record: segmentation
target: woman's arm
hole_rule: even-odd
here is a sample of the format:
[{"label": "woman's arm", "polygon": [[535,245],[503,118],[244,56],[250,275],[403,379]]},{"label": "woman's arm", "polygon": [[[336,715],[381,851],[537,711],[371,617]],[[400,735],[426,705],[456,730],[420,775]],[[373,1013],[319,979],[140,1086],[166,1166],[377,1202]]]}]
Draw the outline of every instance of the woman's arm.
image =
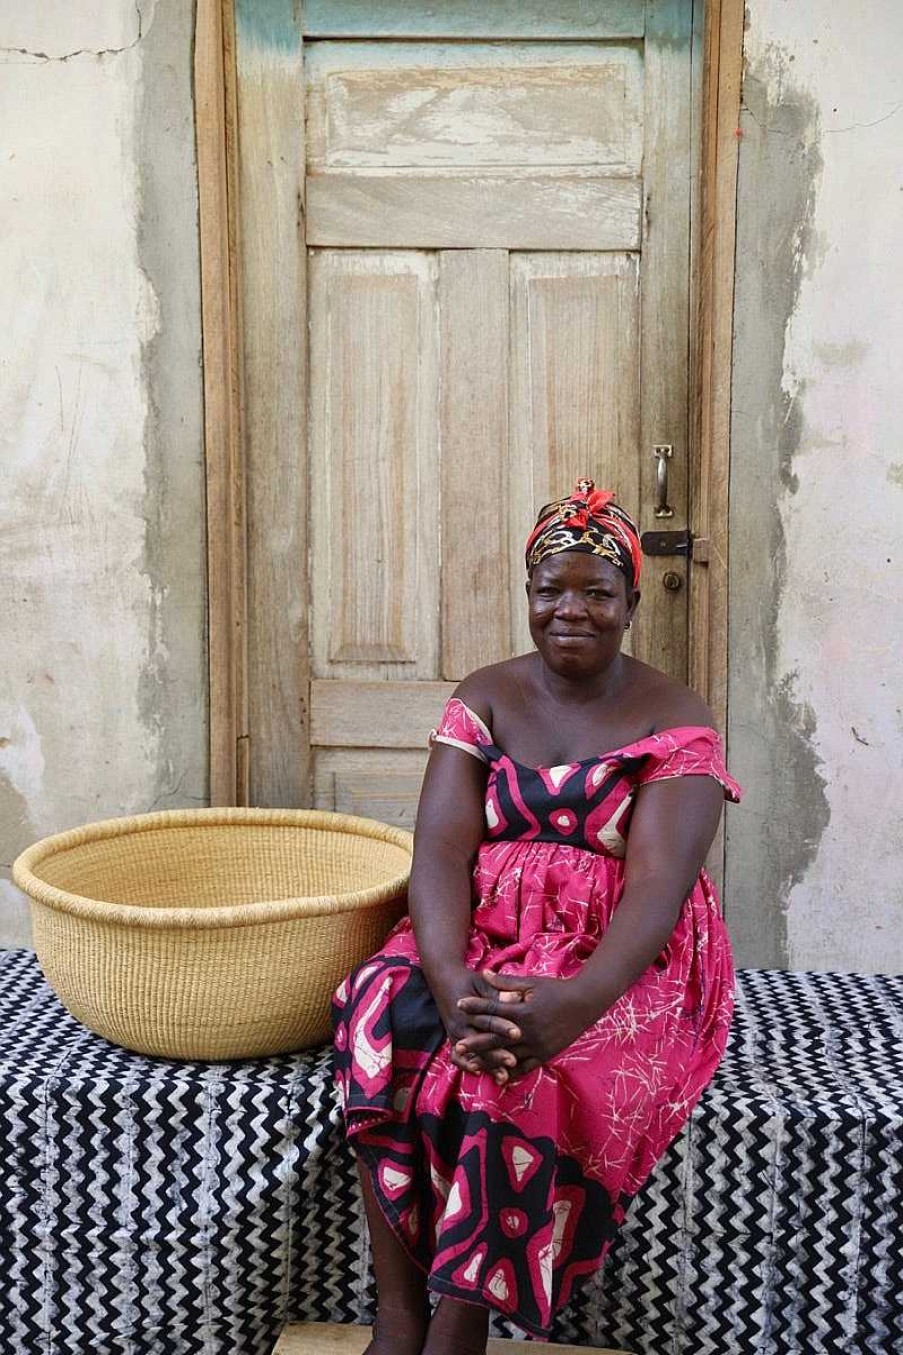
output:
[{"label": "woman's arm", "polygon": [[457,1041],[476,1032],[458,1003],[461,996],[490,993],[480,976],[466,969],[464,959],[472,909],[472,869],[484,831],[484,797],[487,769],[478,759],[454,747],[436,743],[432,749],[422,789],[416,827],[408,904],[423,970],[451,1041],[453,1061],[460,1067],[477,1073],[514,1065],[515,1059],[502,1048],[503,1041],[521,1037],[519,1028],[509,1020],[494,1016],[483,1025],[477,1047],[464,1056],[456,1051]]},{"label": "woman's arm", "polygon": [[[523,978],[485,974],[482,978],[498,992],[496,1000],[466,997],[458,1001],[476,1030],[485,1028],[480,1023],[520,1001],[515,1013],[523,1036],[510,1046],[517,1059],[517,1074],[528,1072],[568,1046],[615,1002],[661,953],[674,930],[681,907],[699,873],[718,825],[724,797],[720,785],[708,776],[688,776],[646,785],[639,790],[629,830],[623,893],[603,938],[578,975],[568,980]],[[466,1053],[472,1041],[466,1036],[458,1052]]]},{"label": "woman's arm", "polygon": [[657,957],[670,939],[683,903],[697,879],[718,826],[723,804],[723,790],[713,778],[705,776],[685,776],[653,783],[639,789],[628,836],[623,893],[603,938],[574,983],[597,1016],[611,1006]]},{"label": "woman's arm", "polygon": [[432,748],[421,792],[415,831],[413,860],[409,894],[409,908],[423,968],[431,988],[445,976],[462,970],[472,905],[471,873],[483,832],[483,797],[487,773],[485,764],[461,750],[437,742]]}]

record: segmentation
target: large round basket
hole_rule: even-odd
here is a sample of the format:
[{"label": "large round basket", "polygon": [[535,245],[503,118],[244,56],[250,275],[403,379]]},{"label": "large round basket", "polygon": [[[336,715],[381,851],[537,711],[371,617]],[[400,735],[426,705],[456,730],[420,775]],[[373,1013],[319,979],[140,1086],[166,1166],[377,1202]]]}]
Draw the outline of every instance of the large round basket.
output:
[{"label": "large round basket", "polygon": [[405,908],[412,842],[410,833],[365,819],[315,811],[236,809],[163,812],[93,824],[40,841],[24,852],[13,865],[15,882],[31,897],[35,948],[45,976],[67,1009],[89,1028],[112,1041],[142,1053],[186,1059],[216,1060],[271,1055],[321,1043],[329,1038],[329,996],[349,969],[376,950]]}]

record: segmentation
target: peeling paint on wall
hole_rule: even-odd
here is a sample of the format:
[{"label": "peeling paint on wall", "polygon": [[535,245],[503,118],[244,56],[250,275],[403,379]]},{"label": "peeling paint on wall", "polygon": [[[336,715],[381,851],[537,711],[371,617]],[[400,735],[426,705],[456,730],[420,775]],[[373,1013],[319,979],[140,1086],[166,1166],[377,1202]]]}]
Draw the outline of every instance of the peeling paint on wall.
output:
[{"label": "peeling paint on wall", "polygon": [[[0,15],[0,45],[5,51],[0,107],[7,156],[3,183],[4,269],[0,292],[5,324],[0,336],[0,433],[4,470],[0,485],[0,630],[4,638],[0,713],[0,943],[20,942],[26,934],[25,910],[8,877],[11,860],[32,839],[89,820],[140,811],[205,791],[204,575],[201,551],[182,540],[187,524],[203,539],[198,312],[196,191],[191,130],[191,9],[174,0],[118,0],[76,6],[51,0],[40,6],[5,7]],[[147,256],[138,253],[144,187],[142,157],[155,169],[157,217],[146,224]],[[142,123],[142,88],[162,79],[170,101],[151,127]],[[164,354],[170,383],[160,393],[150,372],[157,352]],[[185,293],[181,311],[172,302],[177,288]]]},{"label": "peeling paint on wall", "polygon": [[[169,7],[166,25],[160,24],[146,42],[135,157],[139,176],[137,243],[142,270],[156,297],[162,319],[157,331],[143,345],[142,362],[146,385],[143,572],[148,581],[147,655],[139,685],[140,717],[157,742],[157,792],[147,809],[162,809],[208,803],[208,736],[205,593],[206,561],[200,311],[200,265],[190,59],[193,41],[194,5]],[[177,196],[171,191],[175,181],[183,188]]]},{"label": "peeling paint on wall", "polygon": [[[803,439],[802,389],[786,387],[783,362],[786,333],[798,296],[801,278],[813,252],[812,216],[821,164],[818,109],[812,97],[793,86],[791,57],[770,46],[760,64],[744,71],[735,298],[734,390],[732,420],[730,551],[731,569],[729,739],[733,769],[747,790],[743,814],[728,818],[726,895],[730,902],[730,919],[740,962],[780,967],[787,963],[786,904],[790,886],[803,875],[827,820],[822,781],[812,743],[816,714],[796,697],[793,673],[780,673],[778,629],[781,598],[787,584],[785,530],[778,503],[799,489],[794,460]],[[769,184],[767,196],[758,197],[763,184]]]},{"label": "peeling paint on wall", "polygon": [[756,0],[748,10],[740,150],[732,429],[729,732],[732,769],[749,790],[743,811],[729,818],[726,897],[741,964],[873,970],[903,968],[903,951],[894,922],[901,904],[899,794],[902,789],[898,662],[891,657],[891,637],[903,630],[903,611],[893,561],[903,530],[900,506],[892,503],[894,428],[898,415],[898,382],[890,355],[899,350],[903,293],[895,258],[903,217],[895,111],[900,111],[898,60],[903,14],[886,0],[879,0],[866,26],[855,14]]}]

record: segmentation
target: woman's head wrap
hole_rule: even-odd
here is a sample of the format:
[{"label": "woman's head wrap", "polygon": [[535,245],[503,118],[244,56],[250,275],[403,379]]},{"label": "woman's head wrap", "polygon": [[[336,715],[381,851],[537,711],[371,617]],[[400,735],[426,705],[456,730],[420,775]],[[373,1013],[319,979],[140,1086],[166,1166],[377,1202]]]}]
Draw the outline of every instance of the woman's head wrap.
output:
[{"label": "woman's head wrap", "polygon": [[641,569],[642,555],[638,529],[628,514],[615,502],[612,491],[596,490],[592,479],[579,479],[571,496],[542,507],[526,545],[525,559],[528,573],[539,563],[551,555],[566,551],[580,551],[597,555],[609,561],[625,575],[628,589],[638,587]]}]

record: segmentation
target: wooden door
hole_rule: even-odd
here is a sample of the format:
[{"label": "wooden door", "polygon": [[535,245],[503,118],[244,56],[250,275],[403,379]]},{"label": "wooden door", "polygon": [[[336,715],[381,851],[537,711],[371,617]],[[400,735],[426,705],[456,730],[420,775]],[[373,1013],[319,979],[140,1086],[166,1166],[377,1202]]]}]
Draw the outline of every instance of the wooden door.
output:
[{"label": "wooden door", "polygon": [[[308,429],[283,472],[304,486],[309,650],[300,662],[312,803],[410,825],[426,758],[426,737],[454,683],[472,669],[527,649],[521,549],[537,508],[587,473],[653,528],[654,445],[670,444],[670,528],[686,526],[691,162],[691,4],[685,0],[431,5],[310,0],[303,6],[303,60],[298,64],[304,127]],[[632,652],[684,679],[687,662],[686,564],[678,559],[649,559]],[[665,569],[678,576],[681,587],[663,588]],[[281,336],[302,348],[304,332]]]}]

